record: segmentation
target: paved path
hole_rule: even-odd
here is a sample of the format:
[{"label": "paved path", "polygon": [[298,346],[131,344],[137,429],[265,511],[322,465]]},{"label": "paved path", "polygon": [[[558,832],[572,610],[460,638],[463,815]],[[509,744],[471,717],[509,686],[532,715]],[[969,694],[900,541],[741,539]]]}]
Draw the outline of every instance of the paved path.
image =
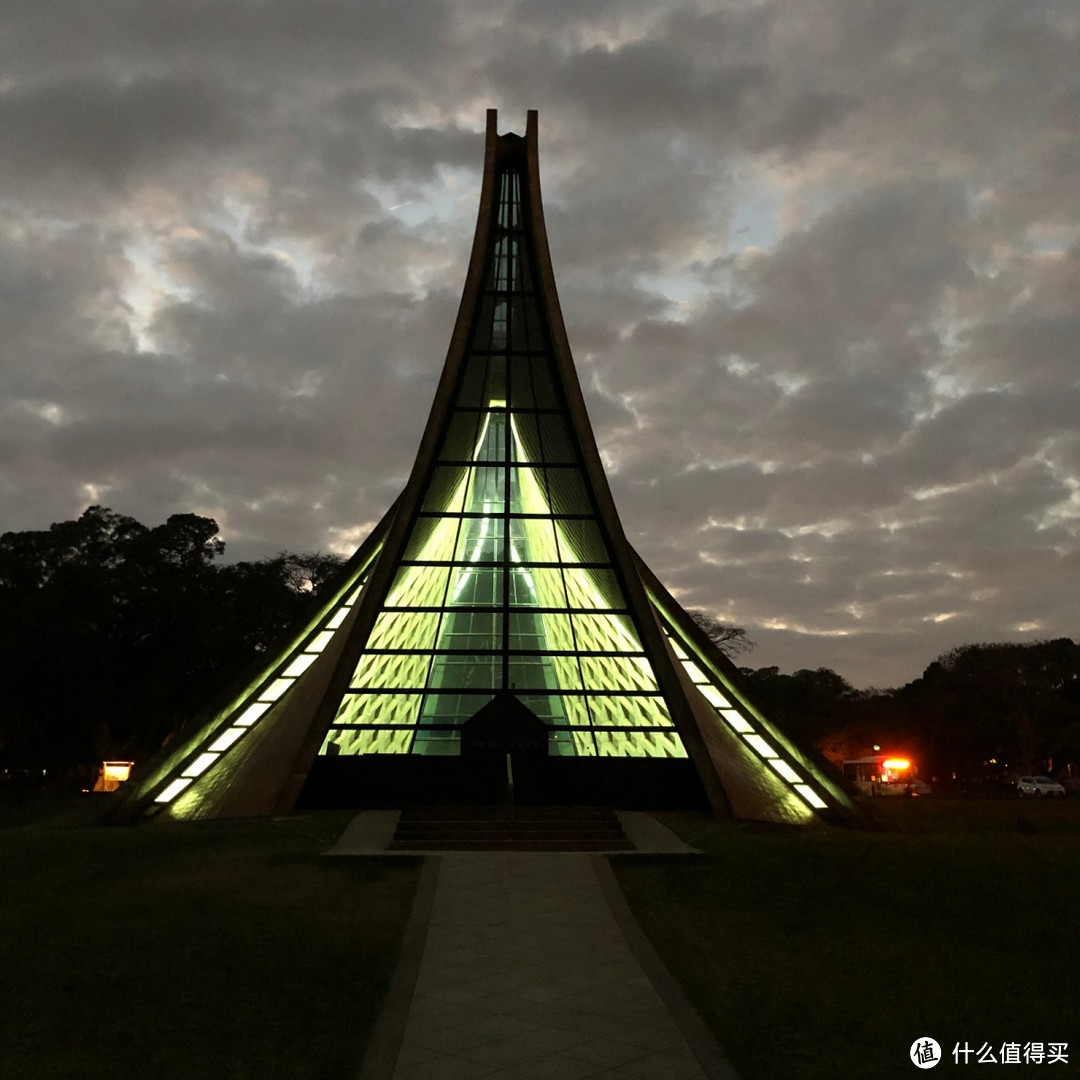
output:
[{"label": "paved path", "polygon": [[[395,986],[361,1074],[366,1080],[580,1080],[603,1077],[642,1080],[738,1080],[631,917],[605,858],[586,854],[448,853],[428,862]],[[430,907],[425,936],[415,927]]]}]

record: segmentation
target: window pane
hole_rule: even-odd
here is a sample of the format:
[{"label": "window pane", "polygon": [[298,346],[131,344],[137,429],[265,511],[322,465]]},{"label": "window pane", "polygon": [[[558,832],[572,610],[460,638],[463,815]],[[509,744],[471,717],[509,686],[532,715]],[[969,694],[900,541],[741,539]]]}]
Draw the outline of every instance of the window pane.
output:
[{"label": "window pane", "polygon": [[576,469],[543,469],[551,512],[558,514],[590,514],[594,511],[587,494],[582,472]]},{"label": "window pane", "polygon": [[551,519],[517,519],[510,522],[512,542],[510,556],[512,562],[559,562],[559,550],[556,544],[554,527]]},{"label": "window pane", "polygon": [[673,727],[672,722],[663,699],[659,696],[653,697],[607,697],[591,696],[588,703],[594,725],[598,727],[623,726],[648,727]]},{"label": "window pane", "polygon": [[469,470],[471,475],[466,501],[466,510],[476,513],[487,512],[502,513],[504,504],[506,468],[499,466],[478,466]]},{"label": "window pane", "polygon": [[556,690],[570,690],[581,689],[581,679],[576,657],[549,656],[510,656],[509,661],[509,681],[511,689],[524,691],[541,689]]},{"label": "window pane", "polygon": [[453,467],[441,466],[434,469],[431,480],[421,506],[422,510],[436,513],[443,512],[460,512],[464,509],[465,483],[470,471],[464,467]]},{"label": "window pane", "polygon": [[439,451],[439,459],[444,461],[473,460],[478,454],[478,441],[481,434],[486,431],[487,414],[483,413],[455,411],[451,414],[445,436]]},{"label": "window pane", "polygon": [[457,393],[456,401],[458,405],[476,407],[487,404],[488,399],[484,396],[484,392],[487,373],[487,356],[472,354],[466,361]]},{"label": "window pane", "polygon": [[578,648],[593,651],[617,653],[622,652],[641,652],[642,648],[637,635],[628,616],[624,615],[573,614],[573,621]]},{"label": "window pane", "polygon": [[586,688],[605,690],[658,691],[658,687],[650,664],[645,657],[602,657],[582,656],[581,662]]},{"label": "window pane", "polygon": [[473,611],[466,608],[450,611],[445,615],[438,642],[438,649],[494,650],[502,648],[502,613],[483,611]]},{"label": "window pane", "polygon": [[361,658],[351,681],[351,687],[363,689],[377,689],[381,688],[422,691],[426,685],[431,659],[430,655],[404,654],[366,654]]},{"label": "window pane", "polygon": [[610,563],[611,559],[607,547],[602,538],[598,523],[594,520],[564,520],[558,522],[557,526],[560,538],[560,548],[562,560],[569,563],[580,562]]},{"label": "window pane", "polygon": [[377,618],[367,644],[367,649],[427,649],[434,648],[440,617],[439,612],[405,612],[384,610]]},{"label": "window pane", "polygon": [[418,694],[345,694],[333,724],[410,724],[415,722],[422,696]]},{"label": "window pane", "polygon": [[599,569],[585,569],[566,567],[564,571],[570,608],[625,608],[627,604],[613,570]]},{"label": "window pane", "polygon": [[476,563],[499,562],[503,560],[503,537],[504,519],[493,514],[489,517],[464,519],[459,533],[454,560]]},{"label": "window pane", "polygon": [[453,556],[455,543],[461,519],[450,517],[446,518],[418,518],[404,550],[403,559],[408,560],[450,561]]},{"label": "window pane", "polygon": [[449,656],[435,655],[432,665],[430,679],[430,688],[469,689],[498,689],[501,685],[501,657],[493,654],[474,654]]},{"label": "window pane", "polygon": [[500,567],[478,565],[454,569],[452,586],[447,596],[447,605],[453,607],[484,606],[501,606],[503,602],[502,587],[504,570]]},{"label": "window pane", "polygon": [[[450,568],[426,567],[402,567],[398,572],[388,594],[386,604],[387,608],[411,606],[440,606],[444,603],[451,572]],[[430,558],[450,558],[444,553],[436,551]]]}]

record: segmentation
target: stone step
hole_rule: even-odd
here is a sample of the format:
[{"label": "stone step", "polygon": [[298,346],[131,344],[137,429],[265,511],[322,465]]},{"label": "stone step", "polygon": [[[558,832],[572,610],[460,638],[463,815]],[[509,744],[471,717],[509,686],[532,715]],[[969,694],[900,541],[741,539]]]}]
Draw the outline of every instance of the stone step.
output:
[{"label": "stone step", "polygon": [[634,851],[634,846],[625,837],[620,839],[585,839],[581,838],[561,840],[545,839],[514,839],[502,838],[483,840],[474,838],[457,840],[427,839],[393,840],[385,850],[410,851],[469,851],[473,850],[542,851]]},{"label": "stone step", "polygon": [[456,842],[506,840],[529,842],[538,841],[572,842],[576,840],[602,842],[625,840],[625,834],[620,830],[517,830],[492,828],[469,830],[400,830],[395,833],[394,840],[404,842],[424,841],[441,842]]},{"label": "stone step", "polygon": [[613,810],[601,807],[515,807],[512,819],[508,817],[505,807],[487,806],[435,806],[408,808],[402,812],[395,835],[387,850],[536,850],[567,851],[634,850]]},{"label": "stone step", "polygon": [[443,818],[426,821],[409,821],[401,819],[397,828],[485,828],[491,824],[499,828],[509,827],[518,828],[581,828],[622,829],[617,818],[576,819],[566,818],[522,819],[515,815],[513,819],[503,818]]},{"label": "stone step", "polygon": [[[406,808],[401,811],[401,821],[454,820],[506,820],[506,806],[423,806]],[[536,806],[515,806],[513,814],[515,821],[548,820],[618,820],[611,809],[595,807]]]}]

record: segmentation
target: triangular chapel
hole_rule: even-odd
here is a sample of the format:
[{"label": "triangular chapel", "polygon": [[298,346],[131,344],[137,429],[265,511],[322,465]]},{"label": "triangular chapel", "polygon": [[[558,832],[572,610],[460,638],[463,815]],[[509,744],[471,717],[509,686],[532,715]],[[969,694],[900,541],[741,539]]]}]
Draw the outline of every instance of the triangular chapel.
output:
[{"label": "triangular chapel", "polygon": [[750,703],[736,671],[638,558],[626,539],[602,467],[572,359],[556,291],[541,205],[535,112],[528,112],[526,135],[497,134],[495,110],[487,115],[486,150],[478,220],[462,300],[433,405],[407,485],[376,529],[346,565],[336,589],[306,626],[240,688],[131,782],[110,815],[114,821],[155,814],[190,819],[288,813],[298,806],[390,806],[437,802],[496,802],[507,754],[517,777],[518,799],[541,803],[600,803],[625,807],[702,806],[736,817],[795,823],[849,816],[846,794]]}]

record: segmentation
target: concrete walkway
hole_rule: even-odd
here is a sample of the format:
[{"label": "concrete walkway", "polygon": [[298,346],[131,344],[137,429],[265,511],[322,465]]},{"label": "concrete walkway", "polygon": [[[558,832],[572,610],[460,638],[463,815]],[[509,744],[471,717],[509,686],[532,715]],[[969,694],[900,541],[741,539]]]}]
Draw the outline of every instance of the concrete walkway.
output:
[{"label": "concrete walkway", "polygon": [[579,1080],[602,1077],[650,1080],[737,1080],[735,1074],[634,921],[605,857],[587,854],[484,852],[428,856],[398,969],[382,1019],[371,1041],[361,1074],[362,1080]]}]

